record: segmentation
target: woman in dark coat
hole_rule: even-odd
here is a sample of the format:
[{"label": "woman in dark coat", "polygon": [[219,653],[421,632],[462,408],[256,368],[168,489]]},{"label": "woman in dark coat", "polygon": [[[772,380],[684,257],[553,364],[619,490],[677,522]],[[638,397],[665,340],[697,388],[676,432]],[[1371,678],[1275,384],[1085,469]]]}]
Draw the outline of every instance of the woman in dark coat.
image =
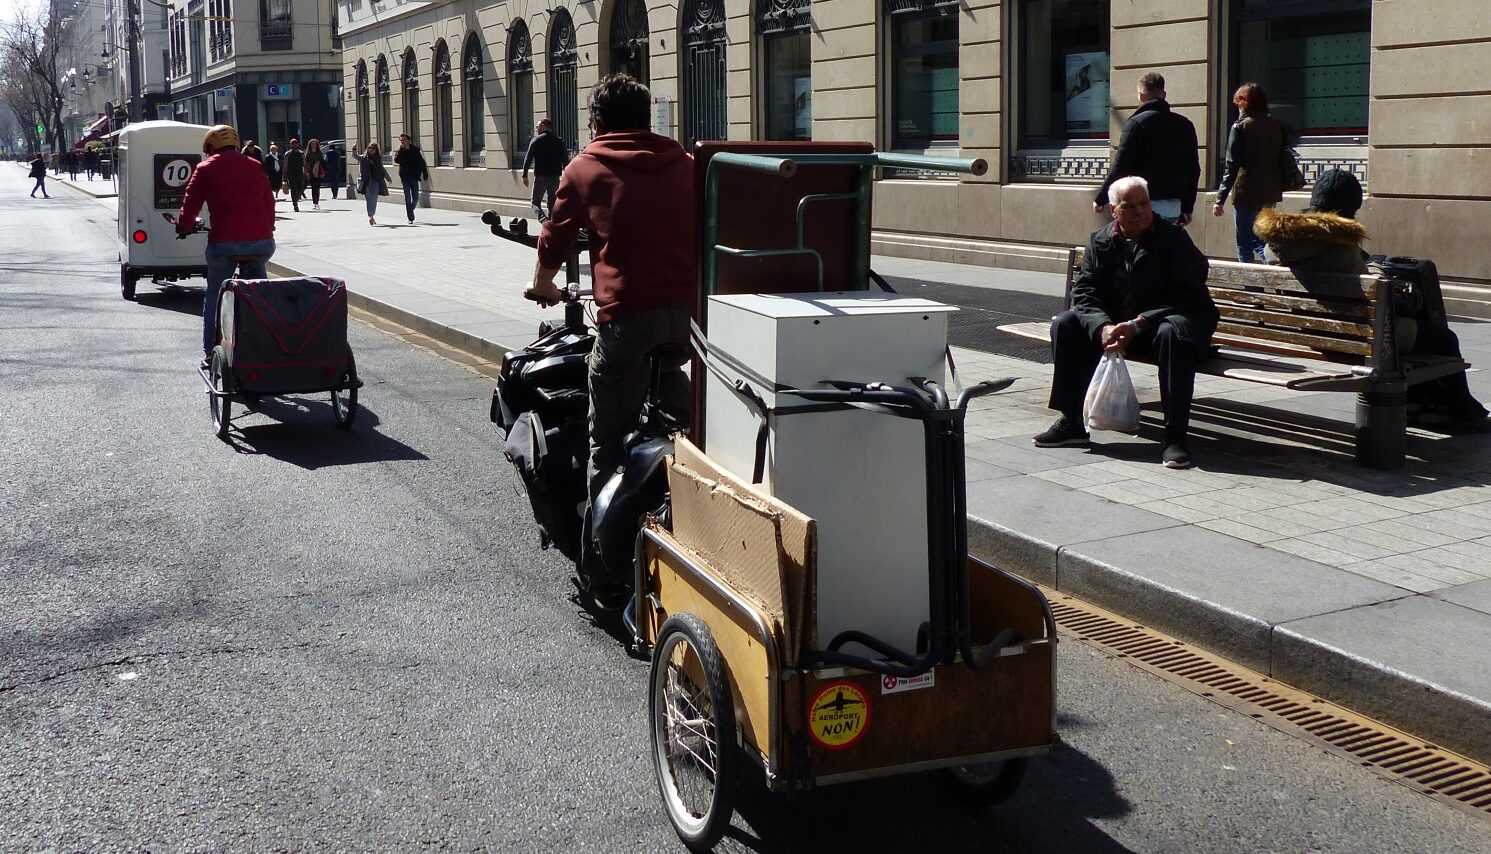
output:
[{"label": "woman in dark coat", "polygon": [[381,152],[377,143],[370,143],[367,147],[364,155],[358,157],[360,169],[360,178],[357,190],[364,195],[370,226],[376,225],[375,215],[379,197],[388,193],[388,188],[392,178],[383,162]]},{"label": "woman in dark coat", "polygon": [[312,199],[313,210],[319,210],[319,202],[321,186],[327,176],[326,157],[318,140],[313,138],[308,141],[305,153],[303,166],[305,182],[309,187]]},{"label": "woman in dark coat", "polygon": [[36,181],[30,195],[33,199],[39,189],[44,198],[49,198],[45,186],[47,164],[43,156],[38,153],[31,162],[29,176]]},{"label": "woman in dark coat", "polygon": [[278,146],[271,142],[268,152],[262,159],[262,167],[268,179],[270,187],[276,198],[282,188],[283,182],[282,169]]},{"label": "woman in dark coat", "polygon": [[1282,200],[1283,178],[1281,165],[1285,140],[1284,125],[1269,115],[1267,93],[1256,83],[1248,82],[1239,87],[1232,100],[1239,110],[1239,118],[1229,132],[1224,173],[1212,211],[1214,216],[1221,217],[1227,196],[1232,196],[1238,260],[1247,263],[1265,262],[1263,241],[1254,233],[1253,224],[1261,209],[1272,207]]}]

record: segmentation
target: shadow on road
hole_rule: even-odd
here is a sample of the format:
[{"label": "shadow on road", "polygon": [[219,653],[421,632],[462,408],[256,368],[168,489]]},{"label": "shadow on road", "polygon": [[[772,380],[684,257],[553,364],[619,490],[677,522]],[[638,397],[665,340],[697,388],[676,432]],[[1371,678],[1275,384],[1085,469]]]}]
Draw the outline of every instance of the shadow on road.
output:
[{"label": "shadow on road", "polygon": [[756,766],[750,764],[750,782],[742,787],[736,804],[737,818],[717,850],[768,852],[883,851],[976,851],[983,852],[1068,851],[1113,853],[1130,851],[1095,824],[1094,819],[1122,817],[1132,811],[1132,806],[1117,790],[1113,776],[1101,765],[1079,750],[1064,746],[1048,757],[1032,759],[1021,787],[1007,803],[996,807],[974,807],[963,804],[934,772],[840,785],[799,793],[769,793]]},{"label": "shadow on road", "polygon": [[[401,442],[381,434],[375,429],[379,421],[376,413],[360,406],[352,428],[345,430],[335,425],[328,394],[261,398],[248,409],[235,397],[232,411],[233,429],[227,440],[239,453],[263,455],[310,470],[335,466],[405,460],[428,460],[428,456]],[[262,423],[265,417],[273,419],[273,423]]]},{"label": "shadow on road", "polygon": [[198,316],[202,316],[203,285],[187,286],[174,284],[163,286],[157,286],[147,281],[141,281],[138,286],[136,302],[143,306],[168,310]]}]

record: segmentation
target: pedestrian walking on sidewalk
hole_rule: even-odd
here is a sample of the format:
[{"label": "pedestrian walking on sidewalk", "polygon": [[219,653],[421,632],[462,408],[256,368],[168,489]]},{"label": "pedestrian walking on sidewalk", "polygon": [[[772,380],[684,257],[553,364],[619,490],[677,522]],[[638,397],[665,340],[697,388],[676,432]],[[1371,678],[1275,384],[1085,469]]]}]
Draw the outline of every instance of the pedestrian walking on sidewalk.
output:
[{"label": "pedestrian walking on sidewalk", "polygon": [[47,165],[43,155],[38,153],[31,162],[29,177],[35,179],[35,184],[30,194],[33,199],[39,189],[44,198],[49,198],[45,185]]},{"label": "pedestrian walking on sidewalk", "polygon": [[285,181],[289,189],[293,210],[299,213],[299,201],[304,195],[306,185],[305,156],[297,137],[289,140],[289,150],[284,153],[282,160],[282,167]]},{"label": "pedestrian walking on sidewalk", "polygon": [[1191,223],[1201,173],[1196,132],[1193,123],[1181,114],[1173,112],[1167,100],[1164,76],[1151,72],[1140,78],[1137,96],[1141,106],[1125,123],[1113,163],[1093,202],[1094,212],[1100,213],[1107,204],[1108,189],[1120,178],[1135,175],[1146,179],[1149,184],[1155,215],[1182,226]]},{"label": "pedestrian walking on sidewalk", "polygon": [[1254,231],[1253,224],[1262,209],[1272,207],[1282,200],[1283,188],[1282,161],[1286,142],[1284,126],[1269,114],[1267,93],[1258,83],[1247,82],[1234,92],[1233,102],[1239,111],[1239,118],[1229,131],[1223,177],[1212,210],[1214,216],[1221,217],[1227,197],[1231,194],[1233,202],[1235,235],[1238,260],[1245,263],[1265,263],[1264,242]]},{"label": "pedestrian walking on sidewalk", "polygon": [[326,157],[318,139],[310,139],[307,144],[304,162],[304,179],[309,187],[311,195],[313,210],[319,210],[319,201],[322,182],[326,177]]},{"label": "pedestrian walking on sidewalk", "polygon": [[277,199],[282,187],[282,169],[279,150],[276,144],[271,141],[268,152],[262,160],[262,168],[266,176],[273,195]]},{"label": "pedestrian walking on sidewalk", "polygon": [[414,145],[409,134],[400,134],[400,149],[395,153],[394,160],[397,166],[404,193],[405,206],[408,222],[413,223],[415,219],[414,212],[419,199],[420,181],[429,179],[427,164],[418,146]]},{"label": "pedestrian walking on sidewalk", "polygon": [[382,160],[381,151],[376,143],[369,143],[363,156],[359,156],[360,177],[356,190],[365,198],[370,226],[376,225],[375,216],[379,197],[389,193],[388,187],[391,182],[391,177]]},{"label": "pedestrian walking on sidewalk", "polygon": [[330,186],[331,196],[334,200],[338,198],[339,189],[346,180],[346,168],[345,153],[335,144],[326,144],[325,151],[326,183]]},{"label": "pedestrian walking on sidewalk", "polygon": [[95,149],[88,149],[84,155],[84,164],[87,176],[90,181],[94,179],[94,175],[99,167],[99,152]]},{"label": "pedestrian walking on sidewalk", "polygon": [[245,156],[261,162],[261,168],[264,157],[264,153],[257,145],[254,140],[247,140],[243,147],[241,153]]},{"label": "pedestrian walking on sidewalk", "polygon": [[70,180],[77,181],[78,165],[78,154],[74,151],[70,151],[65,154],[65,165],[70,176]]},{"label": "pedestrian walking on sidewalk", "polygon": [[530,187],[528,173],[531,166],[534,173],[532,188],[531,207],[535,217],[541,221],[547,217],[540,203],[546,196],[550,214],[553,210],[555,198],[561,175],[569,161],[569,146],[553,132],[553,122],[544,118],[538,124],[536,134],[529,143],[523,169],[522,182],[525,187]]}]

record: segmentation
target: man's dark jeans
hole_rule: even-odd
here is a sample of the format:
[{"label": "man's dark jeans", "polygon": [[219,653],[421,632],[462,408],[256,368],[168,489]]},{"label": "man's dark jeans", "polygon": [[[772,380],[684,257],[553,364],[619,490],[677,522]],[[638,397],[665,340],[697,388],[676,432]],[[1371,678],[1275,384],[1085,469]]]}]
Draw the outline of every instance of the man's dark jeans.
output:
[{"label": "man's dark jeans", "polygon": [[532,206],[536,209],[541,211],[541,200],[547,198],[548,208],[548,214],[552,215],[556,192],[560,181],[561,175],[545,175],[535,174],[532,185]]},{"label": "man's dark jeans", "polygon": [[403,179],[402,184],[406,209],[406,215],[409,220],[413,222],[415,210],[418,204],[420,193],[420,184],[419,179]]},{"label": "man's dark jeans", "polygon": [[[1196,346],[1179,338],[1173,324],[1162,320],[1157,326],[1136,336],[1129,344],[1127,354],[1152,357],[1158,366],[1167,439],[1182,440],[1187,435],[1198,354]],[[1085,395],[1103,351],[1102,346],[1092,338],[1074,311],[1067,310],[1053,319],[1051,331],[1054,372],[1049,407],[1060,412],[1075,424],[1081,424]]]},{"label": "man's dark jeans", "polygon": [[[623,462],[625,439],[635,427],[651,378],[650,352],[663,345],[686,345],[689,341],[691,305],[682,305],[641,311],[597,325],[595,343],[588,359],[589,425],[588,502],[586,516],[602,489]],[[688,411],[688,381],[680,365],[667,365],[658,395],[669,411]]]}]

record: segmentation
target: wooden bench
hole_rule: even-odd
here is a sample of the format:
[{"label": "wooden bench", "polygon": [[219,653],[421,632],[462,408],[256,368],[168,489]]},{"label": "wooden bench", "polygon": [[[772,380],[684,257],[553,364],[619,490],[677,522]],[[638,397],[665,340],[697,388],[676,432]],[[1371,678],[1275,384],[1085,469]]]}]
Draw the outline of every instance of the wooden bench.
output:
[{"label": "wooden bench", "polygon": [[[1403,466],[1406,442],[1406,390],[1410,386],[1467,370],[1469,364],[1457,358],[1400,353],[1397,344],[1398,321],[1393,296],[1409,285],[1382,276],[1316,272],[1271,266],[1212,260],[1206,283],[1221,315],[1211,354],[1198,363],[1198,373],[1305,391],[1357,392],[1355,433],[1357,461],[1368,467],[1389,469]],[[1049,324],[1025,323],[998,327],[1006,332],[1049,341]],[[1068,255],[1066,290],[1068,303],[1085,251],[1075,246]]]}]

